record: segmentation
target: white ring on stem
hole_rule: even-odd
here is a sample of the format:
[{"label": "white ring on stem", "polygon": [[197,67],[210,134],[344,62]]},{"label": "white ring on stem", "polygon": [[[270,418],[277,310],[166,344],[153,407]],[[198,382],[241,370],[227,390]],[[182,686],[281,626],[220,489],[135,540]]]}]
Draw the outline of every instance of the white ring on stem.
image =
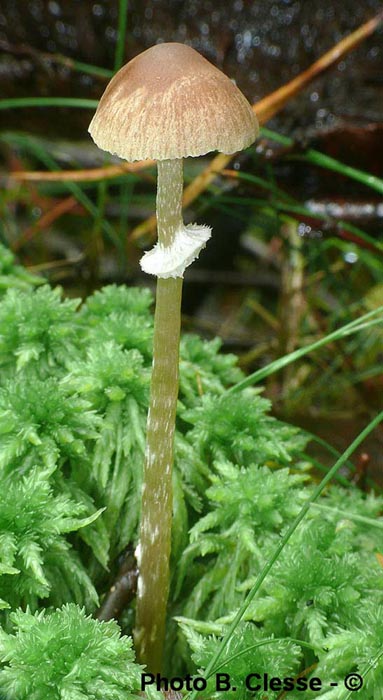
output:
[{"label": "white ring on stem", "polygon": [[186,226],[182,226],[175,231],[174,238],[171,245],[165,247],[157,242],[153,248],[144,254],[140,261],[141,269],[147,273],[161,278],[182,277],[186,268],[197,258],[211,236],[212,229],[204,225],[190,224]]}]

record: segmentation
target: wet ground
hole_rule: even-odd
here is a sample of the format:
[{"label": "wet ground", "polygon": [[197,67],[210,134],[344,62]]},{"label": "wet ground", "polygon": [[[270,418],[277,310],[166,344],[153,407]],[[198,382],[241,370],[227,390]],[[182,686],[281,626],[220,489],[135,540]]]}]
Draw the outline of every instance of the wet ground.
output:
[{"label": "wet ground", "polygon": [[[296,75],[348,33],[382,9],[381,0],[365,0],[362,4],[357,0],[264,0],[260,3],[249,0],[228,0],[217,3],[212,0],[149,0],[143,1],[131,0],[129,4],[125,50],[125,61],[158,41],[177,41],[189,43],[236,80],[250,101],[255,102]],[[34,95],[55,95],[99,98],[106,80],[78,73],[54,60],[58,54],[104,68],[113,69],[117,34],[118,4],[115,0],[2,0],[0,7],[0,90],[3,97]],[[344,60],[329,74],[321,77],[276,120],[277,128],[290,134],[297,129],[333,127],[338,121],[361,125],[382,120],[383,106],[382,64],[383,60],[383,32],[379,31]],[[68,135],[68,122],[64,111],[55,114],[54,123],[47,122],[38,114],[15,111],[12,116],[13,126],[60,136]],[[70,136],[81,137],[88,122],[88,113],[71,114]],[[0,113],[0,129],[10,125],[10,114]]]}]

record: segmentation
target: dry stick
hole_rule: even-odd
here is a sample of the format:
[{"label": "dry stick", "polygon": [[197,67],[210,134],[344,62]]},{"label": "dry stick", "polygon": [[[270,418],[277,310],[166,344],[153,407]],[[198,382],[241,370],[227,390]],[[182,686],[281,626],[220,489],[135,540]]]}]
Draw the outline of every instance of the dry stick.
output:
[{"label": "dry stick", "polygon": [[[383,10],[374,17],[342,40],[298,76],[271,94],[260,100],[253,108],[257,114],[258,120],[261,125],[265,123],[281,110],[287,103],[316,77],[341,59],[377,29],[383,21]],[[200,195],[235,156],[235,154],[230,155],[218,154],[201,174],[197,176],[191,184],[185,188],[183,198],[183,206],[186,207]],[[154,237],[156,222],[155,216],[151,216],[132,231],[131,240],[137,240],[150,234]]]},{"label": "dry stick", "polygon": [[107,621],[113,619],[118,619],[123,611],[135,596],[137,588],[138,573],[136,560],[131,550],[128,550],[123,553],[121,562],[115,579],[112,585],[107,592],[100,608],[96,611],[95,616],[99,621]]},{"label": "dry stick", "polygon": [[76,170],[54,171],[50,172],[42,171],[15,171],[10,173],[9,176],[12,180],[21,181],[57,181],[61,182],[70,181],[75,181],[79,182],[88,181],[95,181],[115,178],[127,173],[134,173],[139,172],[154,165],[156,161],[147,160],[145,161],[139,161],[132,163],[123,163],[105,167]]},{"label": "dry stick", "polygon": [[27,228],[21,235],[19,239],[12,244],[11,249],[15,252],[21,249],[23,245],[31,240],[35,235],[49,226],[63,215],[73,210],[78,204],[77,200],[71,195],[58,203],[48,211],[44,213],[34,225]]},{"label": "dry stick", "polygon": [[[281,298],[279,306],[280,326],[279,355],[286,355],[296,349],[299,333],[299,328],[305,309],[305,299],[303,294],[304,278],[304,258],[302,254],[302,240],[298,232],[298,226],[296,220],[290,219],[282,227],[282,233],[285,243],[282,253],[281,288]],[[299,381],[296,371],[290,366],[284,369],[282,385],[284,395],[296,386]]]},{"label": "dry stick", "polygon": [[[181,318],[182,277],[164,279],[159,277],[157,281],[152,376],[147,428],[147,439],[143,480],[142,513],[137,557],[140,575],[138,580],[135,643],[138,658],[154,673],[161,671],[165,632],[166,610],[168,595],[172,515],[172,471],[175,422],[178,392],[179,358],[179,345]],[[182,160],[158,161],[157,219],[158,227],[158,241],[161,246],[170,247],[177,229],[182,226]]]}]

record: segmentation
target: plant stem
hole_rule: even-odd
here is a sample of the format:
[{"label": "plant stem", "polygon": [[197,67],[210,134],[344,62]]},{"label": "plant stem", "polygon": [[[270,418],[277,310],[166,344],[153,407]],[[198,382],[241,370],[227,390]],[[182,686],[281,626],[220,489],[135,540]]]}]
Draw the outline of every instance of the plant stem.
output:
[{"label": "plant stem", "polygon": [[[169,586],[169,562],[171,543],[172,505],[172,479],[173,449],[178,387],[179,346],[182,285],[182,277],[157,279],[156,306],[154,324],[154,340],[151,391],[147,427],[147,439],[143,481],[140,541],[138,552],[139,576],[138,583],[135,640],[138,659],[153,673],[161,672],[161,666],[165,633],[166,610]],[[157,220],[159,246],[167,247],[171,245],[175,232],[182,224],[182,160],[158,161]]]},{"label": "plant stem", "polygon": [[[279,355],[284,356],[294,351],[298,344],[299,332],[300,325],[305,311],[305,302],[303,290],[304,282],[304,258],[302,254],[302,241],[298,232],[298,223],[293,219],[289,219],[282,227],[281,232],[285,240],[285,252],[283,250],[281,284],[281,295],[279,305],[280,326]],[[286,397],[299,387],[299,379],[295,370],[290,366],[286,366],[283,373],[282,384],[282,395]]]}]

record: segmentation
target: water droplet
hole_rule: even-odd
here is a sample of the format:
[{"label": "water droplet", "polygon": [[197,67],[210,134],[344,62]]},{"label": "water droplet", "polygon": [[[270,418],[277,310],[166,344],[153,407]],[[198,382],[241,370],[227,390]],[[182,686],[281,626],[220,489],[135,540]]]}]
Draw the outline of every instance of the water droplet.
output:
[{"label": "water droplet", "polygon": [[246,30],[243,35],[243,40],[242,38],[243,44],[243,45],[245,48],[249,48],[252,44],[252,35],[250,30]]},{"label": "water droplet", "polygon": [[64,23],[60,20],[59,20],[55,22],[55,27],[57,31],[59,34],[63,34],[65,31],[65,27]]},{"label": "water droplet", "polygon": [[48,9],[51,14],[55,16],[60,16],[61,12],[61,10],[59,4],[54,0],[50,0],[50,1],[48,4]]},{"label": "water droplet", "polygon": [[117,35],[117,32],[115,28],[111,26],[108,26],[105,31],[105,34],[108,39],[112,40],[116,39]]},{"label": "water droplet", "polygon": [[347,263],[352,264],[356,263],[358,259],[358,255],[353,251],[348,251],[344,253],[344,259]]},{"label": "water droplet", "polygon": [[92,8],[92,14],[97,17],[102,17],[104,14],[104,8],[99,4],[94,4]]}]

